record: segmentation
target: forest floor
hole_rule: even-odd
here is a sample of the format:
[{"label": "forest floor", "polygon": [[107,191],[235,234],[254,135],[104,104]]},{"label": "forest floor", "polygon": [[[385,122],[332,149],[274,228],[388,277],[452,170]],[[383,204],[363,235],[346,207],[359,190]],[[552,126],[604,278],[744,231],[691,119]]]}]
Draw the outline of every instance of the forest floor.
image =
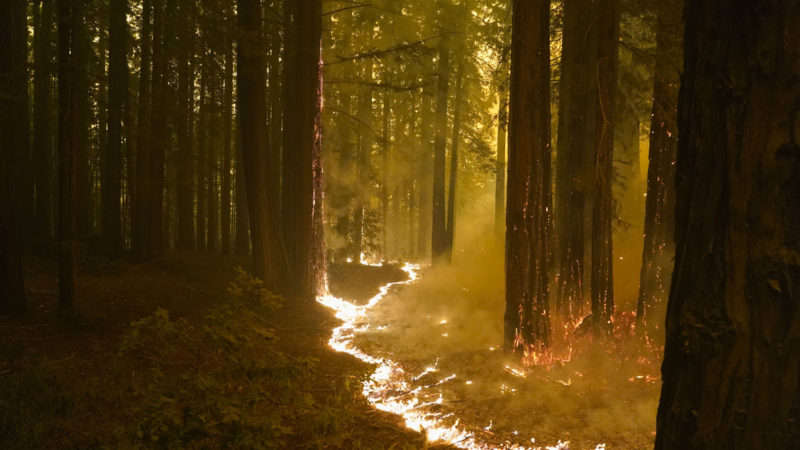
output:
[{"label": "forest floor", "polygon": [[[113,262],[91,258],[81,264],[74,315],[66,318],[57,315],[57,273],[54,260],[33,258],[26,261],[29,312],[18,318],[0,317],[0,448],[146,448],[161,447],[218,448],[429,448],[421,434],[407,430],[399,417],[372,409],[361,395],[361,381],[371,373],[371,366],[329,349],[327,342],[338,321],[322,305],[270,299],[249,303],[239,298],[253,291],[252,280],[237,275],[235,267],[248,265],[248,259],[190,254],[175,254],[144,263]],[[330,281],[333,294],[356,301],[366,301],[385,283],[404,279],[407,275],[397,267],[351,266],[331,266]]]}]

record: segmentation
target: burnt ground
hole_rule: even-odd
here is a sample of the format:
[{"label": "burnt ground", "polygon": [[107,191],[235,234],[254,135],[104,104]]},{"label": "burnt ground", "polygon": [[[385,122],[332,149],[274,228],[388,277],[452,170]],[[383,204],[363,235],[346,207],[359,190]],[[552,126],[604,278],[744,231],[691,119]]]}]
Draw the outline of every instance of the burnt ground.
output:
[{"label": "burnt ground", "polygon": [[[99,448],[117,445],[114,437],[130,418],[129,392],[125,386],[113,386],[112,371],[137,372],[148,370],[147,364],[110,368],[122,337],[132,322],[149,315],[159,308],[169,310],[171,318],[183,318],[189,323],[201,323],[204,317],[226,301],[228,285],[235,276],[235,266],[248,266],[247,258],[188,254],[175,254],[144,263],[112,262],[101,259],[89,259],[81,264],[77,290],[76,314],[66,319],[57,315],[57,270],[52,259],[30,259],[26,261],[29,311],[20,317],[0,317],[0,384],[1,392],[13,392],[16,398],[0,398],[0,448],[19,447],[19,439],[13,441],[9,430],[29,430],[45,448]],[[329,349],[327,343],[331,330],[338,322],[327,309],[317,304],[286,301],[273,319],[278,346],[288,354],[315,359],[313,381],[307,392],[319,404],[327,405],[349,416],[346,430],[338,429],[335,433],[347,435],[344,439],[316,439],[314,444],[297,437],[289,446],[295,448],[318,448],[323,441],[325,448],[424,448],[426,444],[423,435],[405,429],[399,417],[373,410],[358,393],[361,380],[371,372],[369,365]],[[404,279],[406,275],[399,267],[334,266],[330,267],[330,288],[335,295],[362,302],[375,295],[382,284]],[[26,420],[26,414],[15,414],[41,399],[49,385],[64,390],[85,390],[70,402],[87,404],[71,404],[60,414],[60,406],[43,406],[48,411],[34,423],[21,425],[13,421]],[[31,392],[9,386],[14,375],[31,372],[45,380]],[[50,392],[50,397],[67,398],[65,392]]]}]

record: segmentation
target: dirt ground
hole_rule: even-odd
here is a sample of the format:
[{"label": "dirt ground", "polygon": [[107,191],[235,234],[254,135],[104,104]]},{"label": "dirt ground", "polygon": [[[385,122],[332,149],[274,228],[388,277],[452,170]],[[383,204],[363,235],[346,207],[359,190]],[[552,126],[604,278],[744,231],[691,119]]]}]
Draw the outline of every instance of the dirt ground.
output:
[{"label": "dirt ground", "polygon": [[[101,259],[91,259],[81,263],[77,289],[76,313],[74,317],[62,318],[57,315],[57,273],[54,261],[49,259],[30,259],[26,261],[29,311],[20,317],[0,317],[0,377],[21,370],[32,361],[44,360],[65,379],[81,380],[91,378],[103,379],[106,373],[105,365],[117,350],[121,336],[133,321],[153,313],[158,308],[167,309],[172,317],[198,322],[226,299],[226,290],[235,273],[234,266],[248,266],[248,258],[190,254],[174,254],[144,263],[112,262]],[[318,304],[287,301],[274,319],[278,343],[288,354],[309,356],[318,360],[315,371],[318,375],[311,393],[318,402],[328,403],[340,401],[341,385],[356,383],[369,373],[370,367],[349,356],[337,353],[327,347],[327,341],[337,321],[328,310]],[[374,410],[361,397],[352,399],[364,418],[349,434],[365,448],[427,448],[423,435],[405,429],[398,417]],[[338,266],[330,267],[330,287],[333,293],[344,298],[363,302],[378,292],[379,285],[402,279],[407,275],[397,267],[374,268],[354,265]],[[103,433],[112,433],[115,426],[113,413],[83,416],[80,424],[67,422],[54,428],[54,438],[67,448],[104,447]],[[295,442],[297,448],[308,447],[302,442]]]}]

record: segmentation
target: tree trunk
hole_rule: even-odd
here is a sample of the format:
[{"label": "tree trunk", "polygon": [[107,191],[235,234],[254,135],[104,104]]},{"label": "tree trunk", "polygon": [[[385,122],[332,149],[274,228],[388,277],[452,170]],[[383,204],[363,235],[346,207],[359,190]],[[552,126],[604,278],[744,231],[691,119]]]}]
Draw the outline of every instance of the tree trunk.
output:
[{"label": "tree trunk", "polygon": [[686,2],[685,66],[679,104],[678,129],[675,266],[667,311],[665,353],[662,368],[663,382],[657,420],[656,449],[795,449],[800,441],[800,347],[800,213],[797,206],[800,201],[800,108],[800,52],[800,21],[797,0],[754,2],[741,0],[733,2]]},{"label": "tree trunk", "polygon": [[[242,157],[240,133],[237,125],[237,136],[235,140],[236,155],[235,168],[235,187],[236,191],[235,195],[236,201],[236,236],[234,246],[234,250],[237,255],[248,255],[250,250],[249,217],[247,209],[247,199],[245,183],[245,172],[242,163]],[[237,111],[237,123],[240,122]]]},{"label": "tree trunk", "polygon": [[596,86],[596,52],[594,48],[597,29],[592,23],[595,6],[593,0],[573,0],[565,2],[561,77],[559,92],[558,147],[556,163],[556,185],[555,224],[557,231],[558,273],[556,279],[556,291],[555,308],[561,319],[570,322],[584,315],[584,298],[583,294],[585,239],[585,218],[586,204],[591,194],[592,170],[585,164],[594,153],[594,125]]},{"label": "tree trunk", "polygon": [[612,327],[612,316],[614,312],[612,229],[613,207],[613,181],[614,101],[618,61],[618,44],[619,28],[617,0],[600,0],[598,7],[598,34],[600,38],[598,42],[598,86],[595,123],[596,129],[595,178],[592,208],[591,307],[594,327],[598,331],[603,330],[609,334]]},{"label": "tree trunk", "polygon": [[144,258],[148,256],[148,207],[150,179],[150,127],[151,69],[152,27],[151,20],[152,0],[143,0],[142,7],[142,24],[140,32],[140,65],[138,99],[136,165],[136,174],[133,195],[133,204],[131,229],[132,237],[132,249],[135,256],[139,258]]},{"label": "tree trunk", "polygon": [[213,253],[218,250],[219,220],[219,210],[218,173],[219,166],[218,161],[219,135],[218,131],[219,119],[218,111],[219,107],[217,92],[219,85],[219,79],[215,68],[215,75],[212,79],[212,84],[210,87],[208,129],[209,130],[207,152],[206,151],[207,197],[208,229],[206,250]]},{"label": "tree trunk", "polygon": [[385,90],[383,98],[382,127],[381,152],[382,161],[381,170],[381,188],[380,193],[381,197],[382,219],[383,223],[382,230],[382,261],[388,261],[388,235],[389,219],[388,215],[389,203],[389,189],[388,185],[389,175],[389,139],[389,125],[391,108],[390,103],[390,95],[388,90]]},{"label": "tree trunk", "polygon": [[106,153],[102,187],[103,199],[103,228],[105,252],[110,258],[118,258],[122,251],[121,192],[122,168],[122,110],[127,92],[127,83],[128,71],[126,45],[127,37],[127,0],[111,0],[109,6],[109,52],[108,75],[108,127]]},{"label": "tree trunk", "polygon": [[284,257],[280,243],[280,229],[274,213],[275,205],[271,204],[268,180],[270,161],[270,150],[266,124],[267,110],[266,97],[266,67],[264,53],[263,15],[259,0],[238,0],[238,15],[239,37],[237,53],[238,62],[237,81],[238,91],[237,116],[239,120],[242,154],[242,163],[245,173],[245,177],[255,273],[263,279],[267,288],[277,290],[284,286],[286,276]]},{"label": "tree trunk", "polygon": [[223,254],[229,254],[231,250],[231,187],[232,133],[233,63],[233,55],[231,31],[226,29],[224,89],[223,100],[223,140],[222,145],[223,151],[221,169],[221,194],[220,198],[221,208],[221,249]]},{"label": "tree trunk", "polygon": [[20,98],[21,88],[26,89],[27,76],[20,79],[20,75],[25,74],[25,65],[18,67],[23,61],[16,57],[19,52],[25,53],[26,44],[25,17],[26,2],[21,0],[3,2],[0,6],[0,40],[3,44],[0,48],[0,137],[0,205],[0,287],[0,314],[23,312],[26,305],[21,252],[19,244],[20,229],[15,212],[13,171],[16,169],[12,159],[16,156],[16,145],[23,144],[24,132],[16,126],[17,115],[28,114],[23,109],[28,105]]},{"label": "tree trunk", "polygon": [[463,72],[463,66],[464,62],[462,57],[456,77],[456,84],[455,101],[453,117],[453,131],[451,145],[450,171],[448,193],[447,218],[447,249],[444,255],[449,263],[452,259],[455,233],[455,224],[456,196],[459,154],[460,131],[461,123],[462,94]]},{"label": "tree trunk", "polygon": [[498,117],[497,140],[495,203],[495,240],[498,248],[503,248],[505,240],[505,220],[506,156],[507,135],[506,132],[508,117],[507,112],[507,106],[508,98],[505,90],[501,87],[498,93]]},{"label": "tree trunk", "polygon": [[11,85],[8,92],[13,95],[8,102],[13,111],[8,117],[12,131],[1,139],[9,139],[12,153],[11,166],[11,174],[14,185],[16,219],[21,227],[21,236],[27,240],[30,236],[30,224],[32,224],[34,202],[30,137],[28,67],[28,46],[27,2],[20,4],[20,0],[6,0],[5,13],[10,14],[7,24],[11,29],[7,31],[9,40],[3,41],[4,51],[8,52],[9,75],[6,81]]},{"label": "tree trunk", "polygon": [[448,79],[450,72],[450,58],[447,37],[441,37],[439,46],[438,87],[436,97],[436,107],[432,198],[432,227],[431,242],[432,262],[437,263],[447,259],[448,238],[447,233],[445,194],[446,137],[447,125]]},{"label": "tree trunk", "polygon": [[680,80],[681,39],[678,31],[681,27],[682,0],[660,2],[658,11],[656,60],[652,115],[650,131],[649,160],[647,179],[647,194],[645,207],[644,242],[637,309],[637,331],[647,331],[647,336],[663,343],[663,322],[672,271],[675,197],[674,185],[678,132],[676,123]]},{"label": "tree trunk", "polygon": [[86,93],[79,93],[77,89],[80,83],[76,74],[77,66],[86,64],[79,58],[83,54],[75,48],[78,44],[76,28],[82,26],[83,18],[83,0],[57,0],[58,34],[58,99],[59,125],[58,138],[59,212],[58,237],[59,247],[59,310],[62,314],[67,313],[73,308],[74,303],[77,266],[77,211],[76,207],[78,184],[77,174],[79,135],[78,128],[81,122],[78,117],[80,109],[77,97]]},{"label": "tree trunk", "polygon": [[207,230],[208,216],[207,205],[208,189],[206,160],[208,151],[209,109],[207,94],[209,83],[210,59],[207,54],[205,33],[203,31],[201,41],[200,74],[198,120],[198,126],[196,130],[197,140],[197,211],[196,215],[197,229],[197,236],[196,249],[204,252],[207,248]]},{"label": "tree trunk", "polygon": [[321,79],[321,0],[286,0],[285,16],[293,16],[287,12],[293,10],[294,18],[290,23],[291,32],[286,36],[293,36],[296,40],[285,45],[296,48],[296,58],[286,58],[285,70],[293,86],[287,90],[294,93],[294,107],[289,110],[284,109],[284,125],[287,129],[284,157],[284,175],[292,174],[292,179],[288,178],[283,190],[283,215],[288,226],[284,229],[289,267],[289,277],[291,292],[300,299],[311,300],[323,289],[325,268],[321,224],[322,192],[320,142]]},{"label": "tree trunk", "polygon": [[40,238],[51,238],[53,228],[52,205],[53,190],[51,181],[53,166],[53,131],[51,121],[53,104],[51,90],[53,66],[52,55],[53,0],[42,0],[38,21],[35,25],[34,46],[34,94],[33,117],[33,156],[36,163],[33,167],[34,186],[36,197],[34,209],[35,223],[35,235]]},{"label": "tree trunk", "polygon": [[273,0],[269,9],[273,13],[271,19],[267,21],[268,25],[270,58],[268,64],[268,83],[269,89],[268,96],[270,113],[269,114],[270,164],[269,180],[272,197],[272,204],[276,205],[275,212],[280,222],[282,213],[278,207],[281,203],[282,181],[282,152],[283,148],[282,137],[282,113],[283,101],[281,87],[281,47],[282,41],[280,32],[282,27],[280,12],[280,0]]},{"label": "tree trunk", "polygon": [[[180,47],[178,54],[178,103],[179,113],[176,117],[177,145],[177,194],[178,224],[177,248],[183,250],[195,250],[195,190],[194,171],[195,159],[191,121],[194,114],[193,105],[195,78],[194,69],[191,63],[195,55],[194,25],[183,23],[178,30]],[[182,4],[181,15],[185,17],[190,15],[188,11],[184,11]]]},{"label": "tree trunk", "polygon": [[550,79],[549,0],[534,0],[526,2],[513,2],[509,140],[506,269],[506,301],[504,343],[506,351],[518,353],[525,363],[538,364],[548,353],[550,338],[548,254],[550,209],[550,166],[551,162],[549,85]]},{"label": "tree trunk", "polygon": [[[167,118],[166,106],[168,85],[167,84],[168,46],[169,39],[166,34],[165,11],[165,0],[154,0],[153,5],[153,60],[151,109],[152,113],[151,130],[151,145],[149,177],[150,184],[148,192],[148,256],[160,256],[164,251],[165,242],[163,230],[164,224],[164,167],[167,142],[166,126]],[[166,0],[169,4],[173,0]]]},{"label": "tree trunk", "polygon": [[418,207],[419,211],[418,228],[418,255],[421,259],[431,254],[432,218],[432,190],[433,180],[432,176],[433,160],[432,130],[433,116],[432,110],[433,96],[427,84],[423,88],[420,103],[421,114],[420,149],[417,166],[418,178],[420,182],[420,187],[418,195]]}]

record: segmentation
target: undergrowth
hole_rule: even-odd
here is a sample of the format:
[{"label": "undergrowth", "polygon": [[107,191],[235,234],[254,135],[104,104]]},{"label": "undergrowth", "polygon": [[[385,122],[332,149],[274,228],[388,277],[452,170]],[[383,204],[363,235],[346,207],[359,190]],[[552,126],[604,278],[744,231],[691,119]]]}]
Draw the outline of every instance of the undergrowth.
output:
[{"label": "undergrowth", "polygon": [[240,270],[228,290],[228,300],[199,323],[172,318],[167,310],[161,309],[131,324],[118,344],[118,349],[97,374],[80,378],[64,373],[50,362],[28,360],[0,365],[0,448],[253,448],[373,448],[352,435],[352,430],[365,422],[364,413],[357,407],[360,383],[356,379],[346,378],[322,388],[329,391],[327,396],[311,395],[320,389],[314,358],[293,356],[282,350],[272,321],[282,301],[264,289],[260,281]]}]

